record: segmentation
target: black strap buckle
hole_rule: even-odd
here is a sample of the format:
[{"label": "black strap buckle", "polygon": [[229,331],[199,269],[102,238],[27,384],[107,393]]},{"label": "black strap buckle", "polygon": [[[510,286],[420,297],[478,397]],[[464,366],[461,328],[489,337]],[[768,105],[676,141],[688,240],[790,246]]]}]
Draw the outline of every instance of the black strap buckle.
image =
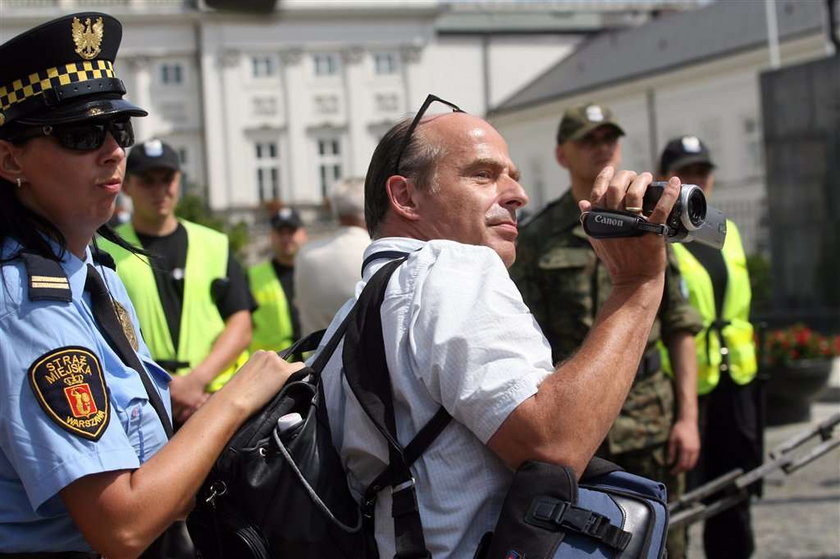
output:
[{"label": "black strap buckle", "polygon": [[527,523],[552,531],[565,530],[581,534],[601,542],[611,548],[622,551],[626,548],[632,538],[632,534],[612,524],[609,518],[604,515],[574,505],[566,501],[544,496],[539,496],[534,499],[525,517]]}]

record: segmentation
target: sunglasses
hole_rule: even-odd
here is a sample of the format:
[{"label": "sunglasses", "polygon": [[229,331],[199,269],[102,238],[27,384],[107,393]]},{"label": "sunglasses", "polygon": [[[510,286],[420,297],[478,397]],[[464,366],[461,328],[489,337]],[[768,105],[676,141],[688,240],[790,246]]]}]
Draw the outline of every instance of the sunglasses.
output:
[{"label": "sunglasses", "polygon": [[135,135],[129,118],[115,120],[93,121],[60,125],[46,125],[30,128],[15,139],[16,141],[43,136],[53,136],[61,146],[67,149],[77,151],[90,151],[100,149],[105,142],[106,136],[109,132],[121,148],[127,148],[133,145]]},{"label": "sunglasses", "polygon": [[395,175],[400,175],[399,170],[402,157],[409,143],[413,133],[422,118],[432,103],[437,102],[441,103],[451,108],[453,112],[460,113],[465,112],[456,105],[432,94],[428,94],[425,100],[416,114],[408,129],[400,145],[395,162],[393,173]]}]

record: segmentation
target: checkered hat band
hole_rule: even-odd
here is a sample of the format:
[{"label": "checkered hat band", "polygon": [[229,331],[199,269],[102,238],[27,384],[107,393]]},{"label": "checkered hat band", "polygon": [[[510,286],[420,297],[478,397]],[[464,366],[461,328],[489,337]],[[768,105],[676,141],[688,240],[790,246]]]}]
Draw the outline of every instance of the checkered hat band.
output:
[{"label": "checkered hat band", "polygon": [[63,66],[50,68],[46,70],[28,75],[0,88],[0,111],[5,111],[16,104],[41,94],[44,90],[95,79],[106,78],[115,78],[112,61],[103,60],[95,60],[80,62],[70,63]]}]

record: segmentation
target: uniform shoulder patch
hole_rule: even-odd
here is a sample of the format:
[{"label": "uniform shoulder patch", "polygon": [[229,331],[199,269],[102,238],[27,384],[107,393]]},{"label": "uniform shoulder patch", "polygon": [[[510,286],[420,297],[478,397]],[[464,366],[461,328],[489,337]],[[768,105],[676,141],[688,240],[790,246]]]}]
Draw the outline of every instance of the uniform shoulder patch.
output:
[{"label": "uniform shoulder patch", "polygon": [[28,369],[28,378],[36,399],[46,414],[62,428],[73,434],[96,442],[103,434],[108,424],[110,416],[110,406],[106,384],[100,361],[96,354],[84,347],[70,346],[53,350],[36,359]]}]

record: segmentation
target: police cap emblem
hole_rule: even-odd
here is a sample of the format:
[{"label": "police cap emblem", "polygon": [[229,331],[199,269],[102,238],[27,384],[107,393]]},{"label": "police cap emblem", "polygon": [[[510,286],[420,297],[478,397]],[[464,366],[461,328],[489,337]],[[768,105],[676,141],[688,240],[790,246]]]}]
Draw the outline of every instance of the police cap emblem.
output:
[{"label": "police cap emblem", "polygon": [[104,34],[104,26],[102,17],[97,18],[93,23],[89,17],[82,22],[78,17],[74,17],[72,21],[72,36],[75,46],[75,52],[85,60],[90,60],[95,58],[101,52],[101,45]]}]

